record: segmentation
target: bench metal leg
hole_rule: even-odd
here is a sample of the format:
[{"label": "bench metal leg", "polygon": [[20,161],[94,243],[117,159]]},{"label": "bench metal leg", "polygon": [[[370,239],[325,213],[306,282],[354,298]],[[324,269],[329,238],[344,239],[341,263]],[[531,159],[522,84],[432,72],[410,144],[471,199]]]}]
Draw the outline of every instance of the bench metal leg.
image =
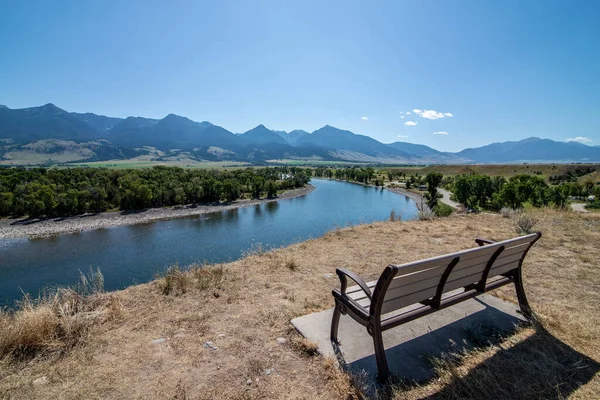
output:
[{"label": "bench metal leg", "polygon": [[376,360],[377,364],[378,372],[377,380],[382,383],[387,382],[389,375],[389,370],[385,353],[385,350],[383,342],[382,333],[381,329],[376,329],[372,335],[374,343],[374,347]]},{"label": "bench metal leg", "polygon": [[330,335],[330,340],[337,344],[339,344],[338,337],[338,331],[340,316],[341,314],[340,305],[337,300],[335,302],[335,306],[332,319]]},{"label": "bench metal leg", "polygon": [[526,297],[522,277],[521,270],[520,268],[515,272],[513,277],[519,304],[522,313],[527,319],[532,320],[533,314]]}]

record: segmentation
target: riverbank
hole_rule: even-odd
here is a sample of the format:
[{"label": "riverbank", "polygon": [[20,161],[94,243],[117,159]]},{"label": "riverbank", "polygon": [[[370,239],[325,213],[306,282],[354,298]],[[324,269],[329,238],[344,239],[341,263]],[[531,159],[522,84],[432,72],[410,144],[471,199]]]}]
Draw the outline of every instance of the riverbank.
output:
[{"label": "riverbank", "polygon": [[428,208],[427,204],[426,204],[424,199],[421,195],[400,187],[391,187],[387,186],[384,188],[394,193],[400,194],[411,199],[412,200],[417,204],[417,207],[421,207]]},{"label": "riverbank", "polygon": [[[355,379],[339,371],[334,360],[320,357],[310,343],[301,339],[289,322],[292,318],[333,307],[332,289],[340,286],[334,270],[342,265],[368,280],[376,279],[387,264],[412,261],[476,246],[473,239],[478,236],[498,240],[515,237],[515,220],[494,214],[456,215],[429,221],[382,222],[334,230],[324,236],[270,252],[258,252],[231,263],[194,269],[187,273],[173,273],[168,282],[165,278],[117,292],[98,294],[85,304],[88,308],[73,315],[51,311],[51,307],[65,307],[64,302],[26,310],[15,321],[0,313],[0,353],[28,340],[32,354],[0,357],[0,398],[29,399],[121,398],[278,399],[337,399],[362,398],[359,374]],[[600,215],[544,210],[533,210],[543,237],[529,252],[523,270],[528,300],[539,318],[539,325],[524,328],[497,344],[487,344],[491,333],[472,330],[473,337],[482,348],[465,354],[458,350],[447,358],[431,360],[440,376],[418,385],[407,383],[389,390],[389,399],[471,398],[485,392],[482,388],[494,387],[494,395],[485,398],[597,398],[600,376],[596,373],[600,359],[600,320],[598,315],[600,271],[594,264],[600,257]],[[506,285],[493,294],[516,303],[514,287]],[[513,386],[497,382],[519,382]]]},{"label": "riverbank", "polygon": [[314,190],[314,186],[309,184],[302,188],[289,190],[272,199],[239,200],[228,204],[188,206],[167,208],[154,208],[138,212],[108,212],[61,218],[56,218],[40,220],[22,220],[6,219],[0,220],[0,239],[27,237],[31,238],[52,236],[89,230],[120,226],[148,223],[153,221],[174,219],[251,206],[264,203],[294,198],[306,195]]}]

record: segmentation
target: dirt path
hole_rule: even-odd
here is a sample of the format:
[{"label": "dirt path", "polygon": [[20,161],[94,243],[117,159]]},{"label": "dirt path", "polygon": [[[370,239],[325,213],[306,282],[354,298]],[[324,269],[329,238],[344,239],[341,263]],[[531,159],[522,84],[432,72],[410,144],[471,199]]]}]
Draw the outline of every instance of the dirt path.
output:
[{"label": "dirt path", "polygon": [[97,214],[89,214],[71,217],[29,221],[25,220],[4,219],[0,221],[0,239],[24,237],[43,237],[88,230],[105,228],[115,226],[131,225],[161,220],[173,219],[232,209],[245,207],[268,202],[282,200],[306,195],[316,188],[311,185],[305,187],[284,192],[277,199],[241,200],[229,204],[219,205],[208,205],[165,208],[154,208],[134,213],[108,212]]},{"label": "dirt path", "polygon": [[452,193],[446,189],[438,188],[438,192],[443,196],[441,200],[444,203],[456,209],[458,209],[463,208],[461,204],[455,201],[451,200],[450,196],[451,197]]},{"label": "dirt path", "polygon": [[586,204],[584,203],[572,203],[571,205],[571,209],[576,212],[587,213],[589,213],[589,211],[585,208]]}]

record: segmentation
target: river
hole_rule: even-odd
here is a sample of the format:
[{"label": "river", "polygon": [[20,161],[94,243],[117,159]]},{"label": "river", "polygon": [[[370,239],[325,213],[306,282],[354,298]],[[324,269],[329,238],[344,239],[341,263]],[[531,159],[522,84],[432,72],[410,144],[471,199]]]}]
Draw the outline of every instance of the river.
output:
[{"label": "river", "polygon": [[105,290],[117,290],[136,283],[148,282],[159,272],[176,262],[183,266],[196,262],[218,263],[236,260],[255,246],[274,248],[320,236],[328,231],[339,227],[386,220],[393,209],[404,220],[416,218],[417,212],[415,201],[389,191],[343,182],[313,179],[314,191],[305,196],[248,207],[177,219],[130,226],[122,226],[38,239],[4,239],[0,245],[0,306],[12,306],[25,292],[37,296],[44,287],[67,286],[77,283],[80,272],[99,267],[105,277]]}]

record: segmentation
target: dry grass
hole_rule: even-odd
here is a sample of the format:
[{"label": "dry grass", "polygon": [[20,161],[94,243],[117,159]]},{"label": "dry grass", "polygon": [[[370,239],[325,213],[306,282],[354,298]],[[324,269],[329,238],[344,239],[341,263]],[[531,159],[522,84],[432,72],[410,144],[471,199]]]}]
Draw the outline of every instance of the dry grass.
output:
[{"label": "dry grass", "polygon": [[[339,265],[354,270],[368,280],[376,278],[388,262],[401,263],[471,247],[476,236],[499,240],[514,237],[514,220],[497,215],[483,214],[399,223],[385,222],[335,230],[317,239],[269,252],[259,249],[241,260],[223,265],[191,268],[181,272],[183,287],[164,295],[164,283],[157,281],[112,294],[97,294],[97,309],[103,309],[106,296],[118,296],[122,317],[87,326],[83,341],[67,346],[62,340],[55,321],[65,319],[56,308],[32,307],[27,317],[1,316],[2,339],[20,336],[4,332],[25,332],[28,318],[38,321],[35,331],[49,333],[29,340],[43,344],[35,359],[26,361],[6,354],[0,361],[0,398],[142,398],[301,399],[359,398],[364,395],[361,379],[338,371],[333,360],[324,360],[292,330],[289,321],[296,316],[332,307],[331,289],[340,284],[331,275]],[[436,362],[439,377],[425,384],[399,387],[385,395],[395,398],[596,398],[600,390],[600,377],[588,375],[600,363],[600,318],[596,310],[600,300],[600,215],[547,210],[534,214],[537,229],[545,234],[530,252],[524,267],[526,288],[530,302],[539,317],[540,327],[525,329],[495,345],[486,346],[466,354],[451,354]],[[515,302],[514,289],[507,287],[495,292],[500,297]],[[47,384],[35,385],[31,383],[42,376],[47,378]],[[8,320],[14,325],[19,318],[19,328],[6,329]],[[210,340],[217,350],[203,345]],[[282,337],[288,340],[282,345],[276,339]]]},{"label": "dry grass", "polygon": [[60,289],[52,295],[48,295],[34,301],[27,297],[20,303],[17,310],[11,313],[0,312],[0,358],[9,361],[27,360],[37,356],[44,355],[58,351],[63,352],[70,349],[84,341],[90,328],[114,318],[120,314],[121,306],[118,296],[114,294],[93,293],[83,296],[70,289]]}]

